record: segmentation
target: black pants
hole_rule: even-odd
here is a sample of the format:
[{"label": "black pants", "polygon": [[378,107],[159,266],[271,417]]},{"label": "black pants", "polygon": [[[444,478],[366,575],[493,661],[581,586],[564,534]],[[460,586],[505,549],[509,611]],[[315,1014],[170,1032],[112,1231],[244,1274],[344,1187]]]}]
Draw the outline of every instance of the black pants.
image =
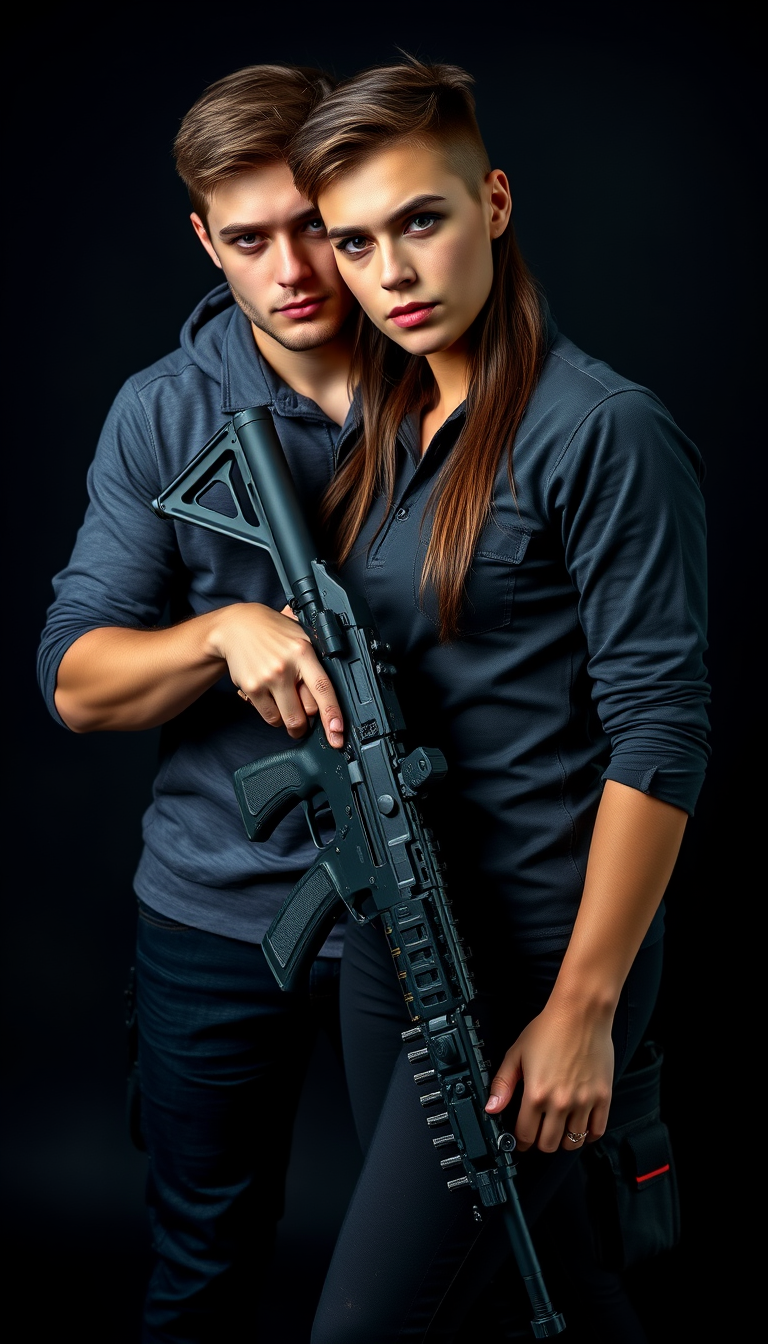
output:
[{"label": "black pants", "polygon": [[234,1344],[255,1339],[253,1321],[259,1293],[268,1279],[277,1223],[282,1214],[293,1121],[309,1058],[321,1026],[338,1045],[338,959],[317,958],[306,992],[285,993],[279,990],[260,947],[191,928],[141,908],[136,951],[142,1132],[149,1154],[148,1199],[155,1257],[145,1305],[142,1344]]},{"label": "black pants", "polygon": [[[354,1116],[366,1160],[337,1244],[315,1320],[312,1344],[391,1344],[398,1340],[441,1342],[478,1339],[471,1323],[476,1301],[492,1292],[489,1285],[509,1259],[509,1245],[501,1220],[486,1213],[479,1227],[473,1216],[471,1191],[449,1192],[436,1155],[399,1033],[408,1021],[388,950],[379,926],[349,927],[342,965],[341,1008],[345,1063]],[[518,1187],[525,1214],[538,1241],[537,1225],[550,1244],[547,1210],[559,1206],[561,1219],[549,1221],[566,1235],[566,1260],[575,1251],[576,1308],[583,1314],[590,1344],[635,1344],[645,1338],[616,1278],[597,1270],[584,1243],[588,1233],[581,1193],[578,1152],[547,1154],[532,1150],[519,1161]],[[493,1069],[524,1026],[544,1007],[557,974],[562,952],[530,957],[506,968],[502,991],[478,1004]],[[663,946],[658,942],[639,953],[621,996],[613,1027],[617,1077],[642,1039],[657,995]],[[515,1318],[530,1339],[525,1299],[515,1305],[516,1279],[510,1269],[509,1338],[516,1338]],[[469,1334],[459,1333],[470,1312]]]}]

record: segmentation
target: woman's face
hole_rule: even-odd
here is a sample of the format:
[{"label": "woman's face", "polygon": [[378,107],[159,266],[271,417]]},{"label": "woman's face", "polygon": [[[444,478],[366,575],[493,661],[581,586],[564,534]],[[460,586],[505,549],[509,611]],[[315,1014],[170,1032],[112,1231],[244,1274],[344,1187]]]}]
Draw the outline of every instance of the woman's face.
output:
[{"label": "woman's face", "polygon": [[462,339],[490,295],[493,271],[491,243],[507,226],[512,207],[507,178],[496,169],[480,183],[479,199],[475,199],[437,147],[417,147],[403,141],[376,154],[323,191],[318,204],[333,244],[340,274],[374,325],[412,354],[426,356],[461,347]]}]

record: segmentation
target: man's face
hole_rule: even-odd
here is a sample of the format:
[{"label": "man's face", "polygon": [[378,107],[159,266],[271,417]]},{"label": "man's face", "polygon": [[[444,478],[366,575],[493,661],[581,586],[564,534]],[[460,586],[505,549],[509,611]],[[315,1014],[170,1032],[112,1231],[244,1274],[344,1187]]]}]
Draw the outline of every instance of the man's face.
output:
[{"label": "man's face", "polygon": [[333,250],[318,211],[296,191],[288,165],[276,161],[246,172],[222,185],[212,196],[206,225],[196,213],[191,216],[194,228],[213,261],[222,271],[239,306],[258,330],[288,350],[301,351],[323,345],[337,337],[355,301],[336,268]]}]

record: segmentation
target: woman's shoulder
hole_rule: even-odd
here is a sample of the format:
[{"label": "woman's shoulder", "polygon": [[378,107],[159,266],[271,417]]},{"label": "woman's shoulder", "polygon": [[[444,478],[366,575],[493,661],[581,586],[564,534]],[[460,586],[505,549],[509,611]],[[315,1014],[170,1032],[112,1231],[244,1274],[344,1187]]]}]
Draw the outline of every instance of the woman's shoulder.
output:
[{"label": "woman's shoulder", "polygon": [[555,398],[561,403],[564,415],[581,417],[618,396],[634,393],[633,400],[646,399],[667,415],[668,411],[659,398],[651,389],[618,373],[609,363],[586,353],[560,332],[550,327],[550,340],[541,373],[539,391],[546,399]]},{"label": "woman's shoulder", "polygon": [[595,462],[618,455],[626,465],[635,454],[647,459],[671,453],[685,462],[696,478],[701,476],[701,460],[697,448],[684,433],[658,395],[649,388],[620,374],[607,363],[588,354],[559,332],[550,330],[550,339],[539,382],[532,396],[521,431],[537,444],[537,470],[546,475],[569,459],[585,457]]}]

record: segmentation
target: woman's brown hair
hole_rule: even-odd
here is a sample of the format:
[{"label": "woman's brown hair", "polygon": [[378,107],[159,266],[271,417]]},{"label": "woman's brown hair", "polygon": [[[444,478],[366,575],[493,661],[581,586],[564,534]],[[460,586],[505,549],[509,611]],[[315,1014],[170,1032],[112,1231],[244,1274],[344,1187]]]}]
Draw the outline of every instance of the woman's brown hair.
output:
[{"label": "woman's brown hair", "polygon": [[[499,461],[506,445],[511,488],[514,439],[539,374],[544,349],[543,316],[537,288],[521,257],[511,224],[493,244],[494,274],[490,297],[470,330],[471,348],[465,423],[455,446],[439,474],[425,512],[435,511],[420,587],[433,585],[438,596],[441,640],[460,634],[465,584],[479,536],[489,516]],[[475,198],[490,164],[476,121],[471,75],[458,67],[410,61],[406,64],[370,69],[343,83],[317,106],[292,142],[288,158],[298,189],[316,203],[324,189],[367,157],[400,140],[439,148]],[[363,423],[358,443],[333,480],[325,497],[325,518],[332,531],[339,564],[350,554],[376,494],[383,491],[390,507],[394,490],[397,430],[406,414],[428,406],[435,387],[426,359],[410,355],[382,333],[361,313],[358,323],[353,371],[360,388]]]}]

